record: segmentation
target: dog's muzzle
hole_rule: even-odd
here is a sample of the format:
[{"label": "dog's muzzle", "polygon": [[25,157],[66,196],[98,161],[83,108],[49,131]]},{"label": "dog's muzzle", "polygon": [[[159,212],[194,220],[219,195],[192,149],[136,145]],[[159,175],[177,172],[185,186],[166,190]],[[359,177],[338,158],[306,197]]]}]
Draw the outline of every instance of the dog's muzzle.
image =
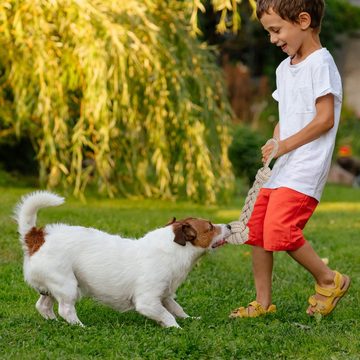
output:
[{"label": "dog's muzzle", "polygon": [[227,224],[225,225],[226,229],[226,233],[223,239],[220,240],[211,245],[212,248],[216,248],[224,245],[227,244],[226,238],[230,236],[231,234],[231,225],[229,224]]}]

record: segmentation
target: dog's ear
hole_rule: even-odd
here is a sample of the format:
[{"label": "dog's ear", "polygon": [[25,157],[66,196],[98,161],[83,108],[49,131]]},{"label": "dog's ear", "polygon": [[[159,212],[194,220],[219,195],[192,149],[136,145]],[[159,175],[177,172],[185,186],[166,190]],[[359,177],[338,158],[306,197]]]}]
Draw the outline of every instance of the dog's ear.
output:
[{"label": "dog's ear", "polygon": [[197,236],[197,232],[196,231],[191,225],[187,223],[184,223],[179,226],[174,227],[174,231],[175,235],[174,242],[182,246],[186,246],[186,241],[191,241],[195,240]]},{"label": "dog's ear", "polygon": [[168,222],[165,226],[168,226],[176,222],[176,217],[172,217],[174,218]]}]

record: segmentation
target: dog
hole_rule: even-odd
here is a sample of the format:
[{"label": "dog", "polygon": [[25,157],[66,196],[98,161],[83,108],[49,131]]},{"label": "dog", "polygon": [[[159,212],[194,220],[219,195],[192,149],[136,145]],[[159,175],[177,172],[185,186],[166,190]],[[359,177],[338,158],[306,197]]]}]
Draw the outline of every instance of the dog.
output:
[{"label": "dog", "polygon": [[14,217],[18,224],[18,230],[24,254],[23,270],[25,281],[40,294],[35,308],[46,319],[57,319],[52,306],[58,301],[58,314],[69,323],[83,326],[76,313],[75,303],[82,296],[89,296],[114,309],[122,312],[134,309],[141,314],[155,321],[164,327],[180,327],[175,319],[189,317],[175,300],[175,293],[197,260],[208,250],[226,244],[226,239],[231,233],[231,226],[226,224],[213,224],[207,220],[191,217],[181,220],[174,219],[165,226],[149,232],[138,240],[124,238],[118,235],[112,235],[96,229],[57,223],[40,228],[36,227],[37,212],[43,208],[60,205],[65,201],[62,197],[47,191],[36,191],[22,198],[16,207]]}]

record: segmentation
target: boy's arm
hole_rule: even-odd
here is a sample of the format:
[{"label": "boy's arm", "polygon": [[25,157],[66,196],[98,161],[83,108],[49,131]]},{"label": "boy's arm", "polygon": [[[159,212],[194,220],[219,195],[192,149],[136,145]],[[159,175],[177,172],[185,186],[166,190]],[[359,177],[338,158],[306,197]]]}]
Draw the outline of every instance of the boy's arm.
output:
[{"label": "boy's arm", "polygon": [[[327,95],[320,97],[316,100],[316,114],[313,120],[306,126],[298,132],[287,138],[279,141],[279,148],[275,158],[279,157],[304,145],[318,138],[331,129],[334,125],[334,94],[327,94]],[[273,145],[271,144],[266,144],[260,149],[262,150],[263,162],[265,163],[272,151]],[[279,140],[279,128],[277,124],[274,130],[274,137]]]},{"label": "boy's arm", "polygon": [[273,138],[277,140],[278,142],[280,138],[280,135],[279,122],[278,122],[275,127],[273,133]]}]

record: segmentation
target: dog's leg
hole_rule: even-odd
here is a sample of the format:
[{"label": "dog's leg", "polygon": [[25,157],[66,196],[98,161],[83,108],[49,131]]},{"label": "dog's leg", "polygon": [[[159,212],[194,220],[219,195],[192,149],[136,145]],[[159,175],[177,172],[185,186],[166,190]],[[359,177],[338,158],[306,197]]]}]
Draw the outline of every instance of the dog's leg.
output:
[{"label": "dog's leg", "polygon": [[40,295],[40,297],[37,302],[36,304],[36,308],[41,315],[46,319],[56,319],[56,316],[53,310],[54,299],[49,295]]},{"label": "dog's leg", "polygon": [[189,317],[189,315],[185,313],[183,309],[172,297],[167,297],[169,298],[164,299],[163,304],[168,311],[173,315],[176,317],[185,319]]},{"label": "dog's leg", "polygon": [[63,318],[69,323],[75,325],[79,325],[83,327],[85,327],[84,326],[77,316],[76,310],[73,302],[66,302],[68,301],[61,300],[59,303],[59,315]]},{"label": "dog's leg", "polygon": [[152,299],[145,298],[141,299],[137,299],[135,307],[137,311],[143,315],[156,321],[163,327],[175,327],[180,328],[176,321],[175,317],[164,307],[158,299]]},{"label": "dog's leg", "polygon": [[58,311],[60,316],[64,319],[69,323],[84,326],[77,316],[75,306],[76,300],[80,297],[77,280],[72,274],[67,274],[67,276],[62,276],[56,279],[58,281],[53,282],[52,286],[49,285],[48,287],[51,293],[57,301],[59,305]]}]

